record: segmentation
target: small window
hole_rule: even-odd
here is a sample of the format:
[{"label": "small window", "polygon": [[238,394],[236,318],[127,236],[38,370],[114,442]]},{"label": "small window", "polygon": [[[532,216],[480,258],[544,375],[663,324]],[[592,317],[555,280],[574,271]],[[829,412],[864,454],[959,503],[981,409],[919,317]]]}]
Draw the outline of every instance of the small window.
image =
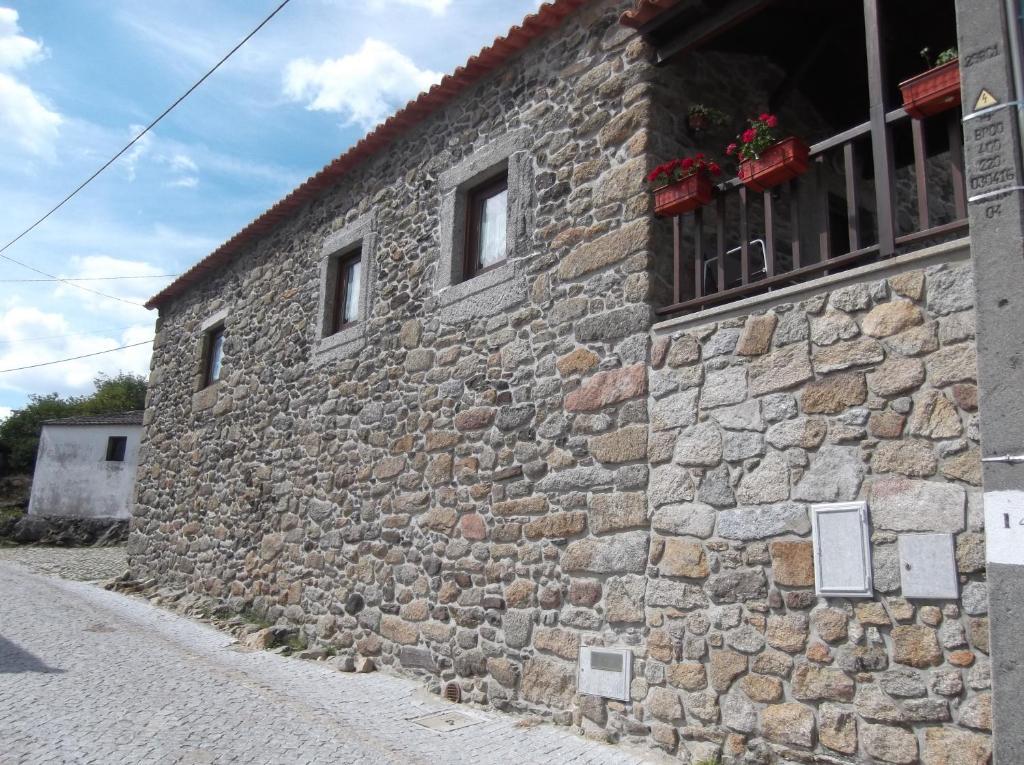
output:
[{"label": "small window", "polygon": [[331,335],[358,321],[360,284],[361,278],[361,249],[343,256],[338,259],[331,327]]},{"label": "small window", "polygon": [[469,279],[497,265],[506,258],[507,248],[506,241],[508,197],[508,178],[507,173],[469,192],[467,200],[467,227],[466,259],[464,266],[464,278]]},{"label": "small window", "polygon": [[106,457],[106,461],[111,462],[123,462],[125,458],[127,442],[127,437],[123,436],[113,436],[108,438]]},{"label": "small window", "polygon": [[205,377],[205,386],[209,386],[221,379],[223,357],[224,335],[224,326],[218,326],[208,331],[206,342]]}]

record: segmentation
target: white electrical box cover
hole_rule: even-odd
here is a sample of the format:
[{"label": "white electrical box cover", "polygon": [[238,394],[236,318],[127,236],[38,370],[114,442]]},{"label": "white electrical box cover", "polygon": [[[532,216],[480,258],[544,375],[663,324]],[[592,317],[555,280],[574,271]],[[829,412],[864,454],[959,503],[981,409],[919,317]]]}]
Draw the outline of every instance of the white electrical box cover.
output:
[{"label": "white electrical box cover", "polygon": [[578,674],[578,692],[623,701],[630,701],[630,687],[632,676],[632,652],[628,649],[581,647],[580,652]]},{"label": "white electrical box cover", "polygon": [[952,534],[909,534],[898,536],[902,590],[904,598],[955,599],[959,596],[958,578],[955,557],[954,539]]},{"label": "white electrical box cover", "polygon": [[872,574],[870,536],[866,502],[846,502],[811,506],[814,555],[816,594],[828,597],[872,597]]}]

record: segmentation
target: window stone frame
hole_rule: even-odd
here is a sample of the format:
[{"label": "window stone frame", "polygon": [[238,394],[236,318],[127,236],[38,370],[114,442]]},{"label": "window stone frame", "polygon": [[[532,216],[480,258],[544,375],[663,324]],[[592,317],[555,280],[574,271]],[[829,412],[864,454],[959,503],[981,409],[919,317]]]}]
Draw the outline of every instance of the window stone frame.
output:
[{"label": "window stone frame", "polygon": [[[314,326],[314,360],[319,363],[346,357],[359,351],[366,345],[366,324],[372,312],[376,278],[376,237],[372,213],[366,213],[344,228],[328,236],[322,245],[319,266],[319,291],[317,320]],[[337,270],[342,260],[356,249],[360,249],[360,288],[356,321],[335,333],[330,333],[333,306],[338,283]]]},{"label": "window stone frame", "polygon": [[[528,250],[533,213],[534,170],[532,157],[526,148],[530,139],[529,130],[523,129],[507,134],[477,149],[459,163],[439,176],[441,199],[439,243],[440,253],[435,280],[440,319],[447,324],[490,316],[525,300],[527,295],[524,259]],[[506,256],[504,262],[465,280],[464,271],[469,192],[504,172],[508,174],[508,202],[506,236]]]}]

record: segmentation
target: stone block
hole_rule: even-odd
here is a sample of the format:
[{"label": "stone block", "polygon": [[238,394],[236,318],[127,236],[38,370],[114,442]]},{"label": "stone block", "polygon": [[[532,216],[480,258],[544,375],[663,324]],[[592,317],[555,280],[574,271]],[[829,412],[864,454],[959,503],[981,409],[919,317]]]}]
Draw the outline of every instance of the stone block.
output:
[{"label": "stone block", "polygon": [[708,603],[708,599],[701,587],[695,584],[674,581],[663,578],[651,580],[648,584],[646,596],[647,604],[654,607],[670,607],[685,610],[706,607]]},{"label": "stone block", "polygon": [[918,762],[918,744],[916,736],[911,732],[902,728],[882,725],[865,724],[861,729],[861,738],[863,742],[864,750],[868,755],[882,762],[900,765],[911,765]]},{"label": "stone block", "polygon": [[665,505],[687,502],[694,498],[695,491],[693,481],[687,469],[678,466],[669,464],[655,467],[651,470],[647,495],[651,506],[656,508]]},{"label": "stone block", "polygon": [[524,699],[534,704],[563,709],[570,709],[576,694],[576,682],[574,666],[560,661],[537,657],[528,660],[523,667],[521,686],[521,693]]},{"label": "stone block", "polygon": [[813,458],[810,467],[793,489],[793,499],[813,502],[826,502],[849,501],[857,498],[866,470],[857,447],[825,446]]},{"label": "stone block", "polygon": [[648,430],[646,426],[630,426],[602,435],[591,438],[589,448],[591,455],[600,462],[613,464],[634,461],[644,459],[647,453]]},{"label": "stone block", "polygon": [[824,703],[819,708],[819,721],[818,730],[819,740],[822,745],[836,752],[852,755],[856,753],[858,743],[856,715],[852,711],[834,704]]},{"label": "stone block", "polygon": [[700,503],[685,503],[687,504],[669,505],[661,507],[654,512],[651,522],[653,530],[665,533],[702,538],[709,538],[714,531],[717,514],[714,508]]},{"label": "stone block", "polygon": [[809,624],[808,617],[800,612],[781,615],[773,615],[769,617],[766,633],[766,639],[771,646],[788,653],[795,654],[803,651],[809,634]]},{"label": "stone block", "polygon": [[562,513],[555,513],[529,523],[525,525],[524,530],[527,539],[535,541],[541,539],[560,539],[575,536],[581,533],[586,529],[587,521],[587,514],[583,512],[564,512]]},{"label": "stone block", "polygon": [[772,312],[764,315],[748,317],[736,347],[735,354],[747,356],[755,356],[764,354],[770,349],[773,334],[779,318]]},{"label": "stone block", "polygon": [[749,385],[750,393],[756,396],[792,388],[813,378],[813,372],[806,343],[795,343],[759,357],[752,362],[749,368]]},{"label": "stone block", "polygon": [[801,395],[801,408],[806,413],[838,413],[850,407],[863,404],[868,396],[863,373],[843,373],[810,382],[805,386]]},{"label": "stone block", "polygon": [[767,596],[767,582],[763,569],[754,569],[750,570],[729,570],[718,573],[711,577],[707,584],[707,592],[716,603],[734,603],[763,598]]},{"label": "stone block", "polygon": [[690,426],[697,422],[697,404],[700,390],[696,388],[674,394],[651,404],[650,408],[651,430],[660,431]]},{"label": "stone block", "polygon": [[965,518],[966,494],[962,487],[950,484],[894,477],[873,479],[870,489],[870,507],[872,522],[876,528],[892,531],[938,532],[955,533],[965,530]]},{"label": "stone block", "polygon": [[711,423],[702,423],[684,432],[677,440],[673,459],[678,464],[689,466],[704,466],[711,467],[716,465],[722,460],[723,448],[723,442],[722,435],[717,426]]},{"label": "stone block", "polygon": [[919,387],[925,381],[925,366],[921,359],[892,357],[866,376],[868,387],[872,393],[882,396],[891,396],[911,391]]},{"label": "stone block", "polygon": [[648,526],[646,495],[642,492],[617,493],[596,494],[591,497],[589,505],[589,521],[591,533],[602,534]]},{"label": "stone block", "polygon": [[964,430],[957,410],[953,403],[939,391],[928,390],[915,400],[913,412],[909,421],[909,433],[933,439],[946,439],[959,437]]},{"label": "stone block", "polygon": [[985,765],[991,761],[992,753],[991,737],[987,735],[961,731],[947,727],[927,727],[924,732],[924,746],[921,760],[924,765],[967,765],[967,763]]},{"label": "stone block", "polygon": [[680,720],[683,716],[683,705],[678,693],[669,689],[658,687],[652,687],[645,701],[645,709],[656,718],[669,722]]},{"label": "stone block", "polygon": [[703,546],[699,543],[677,538],[669,538],[665,540],[664,553],[659,564],[659,570],[663,575],[688,578],[704,578],[711,572]]},{"label": "stone block", "polygon": [[768,443],[778,449],[786,449],[796,447],[807,449],[817,448],[823,441],[827,432],[827,425],[824,420],[817,418],[799,418],[795,419],[785,420],[772,426],[768,431],[766,437]]},{"label": "stone block", "polygon": [[761,703],[773,703],[779,701],[783,696],[783,684],[778,678],[759,674],[750,674],[743,677],[741,681],[741,689],[751,700]]},{"label": "stone block", "polygon": [[720,511],[718,517],[718,535],[725,538],[746,541],[757,540],[789,533],[800,535],[810,533],[810,522],[806,506],[792,503],[785,503],[775,505],[739,508]]},{"label": "stone block", "polygon": [[606,615],[609,622],[616,623],[643,622],[645,616],[645,597],[647,586],[647,578],[637,575],[627,575],[620,577],[612,577],[607,580],[605,601]]},{"label": "stone block", "polygon": [[879,444],[872,455],[871,462],[872,471],[876,473],[895,473],[912,477],[927,477],[935,474],[938,469],[938,460],[931,446],[926,442],[916,439],[906,439],[899,441],[886,441]]},{"label": "stone block", "polygon": [[873,337],[888,337],[923,322],[923,315],[921,309],[909,301],[894,301],[881,304],[872,309],[862,320],[861,325],[864,333]]},{"label": "stone block", "polygon": [[814,369],[819,374],[825,374],[830,372],[839,371],[855,367],[878,363],[884,360],[885,355],[881,345],[876,340],[869,338],[859,338],[854,340],[815,350],[813,356]]},{"label": "stone block", "polygon": [[747,671],[747,657],[732,650],[711,651],[709,663],[709,675],[712,688],[721,693],[726,692],[732,684],[735,679]]},{"label": "stone block", "polygon": [[569,393],[565,400],[565,410],[572,412],[586,412],[597,411],[605,407],[645,395],[647,378],[645,365],[637,364],[621,369],[597,373],[585,381],[580,388]]},{"label": "stone block", "polygon": [[891,635],[893,642],[893,660],[898,663],[918,668],[924,668],[940,665],[944,659],[935,629],[921,625],[901,625],[893,628]]},{"label": "stone block", "polygon": [[973,272],[971,264],[941,271],[929,273],[927,279],[928,288],[927,295],[927,303],[929,311],[939,315],[943,315],[973,308],[975,299]]},{"label": "stone block", "polygon": [[602,574],[631,573],[641,573],[645,571],[648,556],[649,534],[642,532],[630,532],[600,539],[585,539],[573,542],[567,548],[561,560],[562,570],[570,572],[586,572]]},{"label": "stone block", "polygon": [[574,280],[589,273],[609,267],[622,261],[630,255],[645,248],[648,243],[650,224],[649,219],[638,219],[594,240],[577,246],[565,257],[560,260],[557,272],[560,279],[568,281]]},{"label": "stone block", "polygon": [[804,701],[841,701],[848,702],[853,700],[855,691],[854,682],[842,670],[799,663],[794,670],[792,681],[793,698]]},{"label": "stone block", "polygon": [[814,576],[813,549],[811,542],[807,541],[775,541],[770,544],[773,577],[775,584],[784,586],[803,587],[814,586],[815,581]]},{"label": "stone block", "polygon": [[645,303],[641,303],[595,315],[586,316],[575,323],[576,340],[582,343],[591,342],[613,342],[638,333],[647,331],[650,325],[650,306]]},{"label": "stone block", "polygon": [[785,459],[774,453],[762,460],[758,467],[744,475],[739,486],[736,490],[736,497],[739,502],[750,505],[774,503],[789,499],[789,466]]},{"label": "stone block", "polygon": [[672,685],[688,691],[696,691],[707,687],[707,677],[704,665],[699,662],[673,662],[668,667],[666,673],[666,679]]},{"label": "stone block", "polygon": [[708,372],[701,396],[701,408],[706,409],[740,403],[747,399],[747,372],[744,366],[737,365],[726,367],[720,370]]},{"label": "stone block", "polygon": [[799,703],[784,703],[766,707],[762,711],[760,730],[763,736],[774,743],[805,748],[813,748],[815,741],[815,718],[811,708]]},{"label": "stone block", "polygon": [[580,636],[576,632],[553,628],[539,628],[534,632],[533,645],[537,650],[549,652],[569,661],[577,661],[580,647]]}]

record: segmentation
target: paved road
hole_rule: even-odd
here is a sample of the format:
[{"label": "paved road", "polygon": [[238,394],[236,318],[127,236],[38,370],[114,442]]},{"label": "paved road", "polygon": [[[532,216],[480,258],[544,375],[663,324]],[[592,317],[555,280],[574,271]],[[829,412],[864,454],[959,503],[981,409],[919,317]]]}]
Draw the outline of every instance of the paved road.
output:
[{"label": "paved road", "polygon": [[112,579],[123,573],[127,568],[127,555],[125,545],[118,546],[69,548],[61,547],[27,546],[0,547],[0,562],[9,561],[16,562],[38,573],[48,574],[79,581],[95,581]]},{"label": "paved road", "polygon": [[264,652],[241,652],[228,635],[133,599],[86,584],[42,576],[21,565],[0,559],[0,765],[31,763],[94,763],[102,765],[230,763],[298,765],[304,763],[399,763],[439,765],[450,763],[636,763],[645,761],[635,753],[589,741],[557,726],[516,727],[517,718],[458,706],[478,723],[456,731],[434,732],[415,724],[411,719],[456,708],[422,692],[416,683],[379,673],[367,675],[341,674],[322,664],[289,659]]}]

